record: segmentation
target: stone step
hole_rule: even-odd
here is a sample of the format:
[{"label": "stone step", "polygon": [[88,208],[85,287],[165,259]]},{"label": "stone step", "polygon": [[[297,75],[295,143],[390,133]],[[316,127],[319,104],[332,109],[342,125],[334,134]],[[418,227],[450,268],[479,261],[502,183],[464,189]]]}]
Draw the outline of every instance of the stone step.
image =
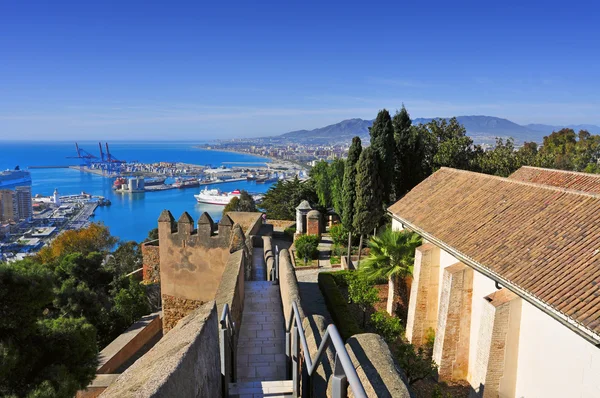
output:
[{"label": "stone step", "polygon": [[266,381],[244,382],[229,383],[229,397],[234,398],[269,398],[292,397],[293,393],[293,389],[292,380],[278,380],[276,381]]}]

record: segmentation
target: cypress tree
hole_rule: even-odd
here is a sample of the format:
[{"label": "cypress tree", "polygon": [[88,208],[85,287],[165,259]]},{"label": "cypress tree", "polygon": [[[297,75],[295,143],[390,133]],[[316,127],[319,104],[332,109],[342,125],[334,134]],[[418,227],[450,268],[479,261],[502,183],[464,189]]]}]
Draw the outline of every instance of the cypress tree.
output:
[{"label": "cypress tree", "polygon": [[424,141],[418,129],[413,128],[410,116],[403,104],[402,109],[395,114],[393,121],[396,154],[395,173],[395,178],[394,180],[396,199],[400,198],[425,178],[423,167],[424,151]]},{"label": "cypress tree", "polygon": [[352,143],[349,149],[348,157],[346,161],[342,187],[342,213],[341,215],[343,227],[348,231],[348,238],[347,261],[348,267],[350,267],[351,261],[351,247],[353,223],[355,209],[354,208],[356,196],[356,168],[362,149],[361,139],[357,136],[353,138]]},{"label": "cypress tree", "polygon": [[391,117],[387,110],[383,109],[378,114],[370,130],[371,142],[371,146],[376,153],[379,159],[378,171],[382,184],[382,198],[385,205],[393,203],[395,198],[394,191],[394,171],[396,160],[396,155],[394,135],[394,129]]},{"label": "cypress tree", "polygon": [[347,231],[352,231],[353,226],[354,206],[356,195],[356,163],[357,165],[362,149],[360,137],[354,137],[348,153],[348,157],[346,161],[343,181],[342,196],[342,212],[341,216],[343,225]]},{"label": "cypress tree", "polygon": [[384,212],[382,193],[383,189],[382,182],[378,174],[379,166],[379,158],[376,152],[371,146],[362,151],[356,169],[356,192],[355,213],[353,221],[354,228],[361,236],[359,247],[359,254],[358,263],[360,263],[360,253],[362,246],[363,236],[373,231],[383,216]]}]

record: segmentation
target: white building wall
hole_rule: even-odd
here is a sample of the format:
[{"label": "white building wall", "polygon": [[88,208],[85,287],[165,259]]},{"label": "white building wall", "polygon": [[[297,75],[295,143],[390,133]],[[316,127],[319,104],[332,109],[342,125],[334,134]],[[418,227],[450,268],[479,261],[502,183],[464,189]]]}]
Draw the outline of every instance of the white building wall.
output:
[{"label": "white building wall", "polygon": [[593,397],[600,397],[600,350],[561,324],[532,305],[524,301],[522,307],[522,312],[519,347],[519,360],[517,378],[516,397],[533,398],[570,397],[574,398]]},{"label": "white building wall", "polygon": [[[571,397],[575,398],[600,397],[600,350],[551,317],[527,302],[523,299],[518,347],[518,360],[515,398],[555,398]],[[476,362],[480,328],[485,304],[484,297],[497,290],[494,281],[474,270],[472,313],[470,333],[469,370],[467,379],[470,383],[476,372]],[[441,249],[440,258],[440,280],[438,298],[440,298],[444,268],[459,262],[456,258]],[[401,223],[393,218],[391,227],[395,230],[403,229]]]}]

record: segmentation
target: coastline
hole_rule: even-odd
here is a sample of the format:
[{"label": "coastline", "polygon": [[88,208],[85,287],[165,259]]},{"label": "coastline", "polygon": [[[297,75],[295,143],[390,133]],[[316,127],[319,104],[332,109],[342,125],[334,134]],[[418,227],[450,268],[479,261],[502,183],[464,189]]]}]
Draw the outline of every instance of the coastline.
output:
[{"label": "coastline", "polygon": [[[288,160],[280,159],[275,157],[250,153],[242,151],[238,151],[233,149],[209,148],[203,147],[198,145],[194,145],[193,147],[199,149],[220,152],[226,152],[231,153],[242,154],[270,160],[272,163],[277,164],[285,165],[294,169],[300,169],[306,171],[308,167]],[[267,164],[270,162],[266,162]]]}]

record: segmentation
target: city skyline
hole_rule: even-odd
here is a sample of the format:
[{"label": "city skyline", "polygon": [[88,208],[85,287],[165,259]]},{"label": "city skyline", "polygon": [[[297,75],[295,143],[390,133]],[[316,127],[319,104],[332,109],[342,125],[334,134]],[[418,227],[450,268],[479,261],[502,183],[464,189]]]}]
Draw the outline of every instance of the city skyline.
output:
[{"label": "city skyline", "polygon": [[462,115],[489,115],[508,119],[517,123],[574,124],[600,124],[598,90],[600,78],[594,69],[600,56],[592,50],[600,32],[593,20],[595,5],[569,5],[569,9],[518,4],[480,5],[432,3],[426,7],[406,4],[387,14],[393,3],[377,5],[322,4],[305,2],[301,4],[178,4],[114,3],[94,4],[3,4],[0,8],[0,50],[9,56],[0,65],[0,139],[52,140],[141,139],[209,140],[216,138],[255,137],[321,127],[350,118],[373,119],[380,108],[394,110],[405,104],[412,117],[446,117]]}]

